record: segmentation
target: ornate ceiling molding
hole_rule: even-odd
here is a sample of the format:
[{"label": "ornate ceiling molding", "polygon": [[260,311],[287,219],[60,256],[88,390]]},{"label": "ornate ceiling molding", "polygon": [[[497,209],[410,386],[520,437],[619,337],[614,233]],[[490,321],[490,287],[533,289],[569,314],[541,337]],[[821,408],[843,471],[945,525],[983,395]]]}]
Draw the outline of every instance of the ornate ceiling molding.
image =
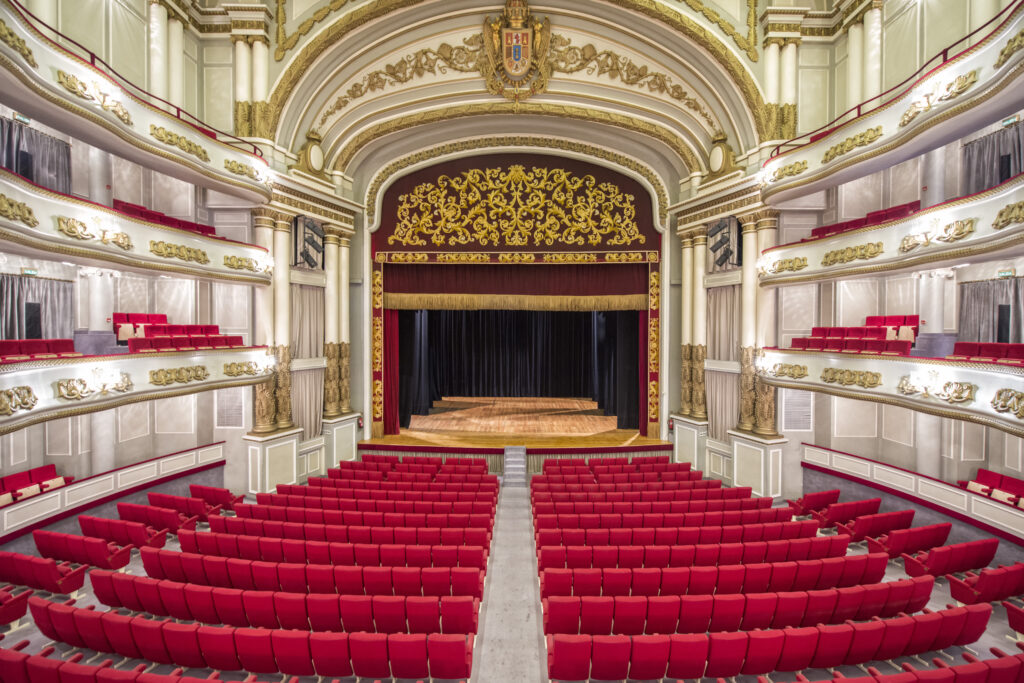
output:
[{"label": "ornate ceiling molding", "polygon": [[[771,140],[774,126],[759,87],[750,72],[733,51],[714,34],[690,17],[655,0],[607,0],[611,4],[631,10],[664,24],[704,49],[727,73],[747,106],[758,140]],[[424,0],[373,0],[346,13],[301,48],[282,73],[269,99],[268,130],[276,136],[288,100],[309,71],[314,61],[355,30],[394,11],[419,4]],[[334,0],[330,5],[319,10],[290,36],[285,35],[285,0],[278,0],[278,21],[277,52],[279,61],[296,45],[303,34],[308,32],[332,13],[348,4],[348,0]],[[719,16],[697,0],[680,0],[706,16],[706,12]],[[753,10],[756,0],[748,0],[748,24],[756,34],[756,17]],[[747,57],[752,52],[756,61],[756,40],[747,52]]]},{"label": "ornate ceiling molding", "polygon": [[503,147],[536,148],[571,152],[606,161],[643,178],[654,191],[657,201],[657,213],[661,226],[666,225],[668,200],[665,184],[653,170],[632,158],[595,146],[563,139],[537,136],[519,136],[511,135],[480,138],[444,144],[419,151],[401,158],[389,164],[374,175],[366,194],[366,204],[367,224],[375,228],[377,213],[377,201],[388,181],[410,168],[424,162],[451,155],[472,151]]},{"label": "ornate ceiling molding", "polygon": [[663,143],[681,158],[690,173],[703,170],[706,165],[697,156],[687,141],[668,128],[624,114],[571,105],[525,102],[496,101],[442,107],[392,119],[365,128],[338,150],[335,156],[334,169],[343,173],[359,151],[386,135],[422,125],[444,121],[476,116],[519,114],[562,118],[608,125],[646,135]]}]

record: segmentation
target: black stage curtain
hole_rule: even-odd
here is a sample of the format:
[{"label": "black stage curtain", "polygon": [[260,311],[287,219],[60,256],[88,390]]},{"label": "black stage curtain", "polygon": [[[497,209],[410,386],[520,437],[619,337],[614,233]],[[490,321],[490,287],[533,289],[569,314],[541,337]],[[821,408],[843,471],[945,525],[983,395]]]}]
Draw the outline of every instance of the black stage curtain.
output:
[{"label": "black stage curtain", "polygon": [[412,414],[428,414],[433,402],[444,396],[547,397],[590,397],[608,415],[616,415],[619,429],[638,429],[640,416],[639,375],[639,315],[637,311],[564,312],[507,310],[403,311],[399,311],[399,414],[401,427],[408,427]]}]

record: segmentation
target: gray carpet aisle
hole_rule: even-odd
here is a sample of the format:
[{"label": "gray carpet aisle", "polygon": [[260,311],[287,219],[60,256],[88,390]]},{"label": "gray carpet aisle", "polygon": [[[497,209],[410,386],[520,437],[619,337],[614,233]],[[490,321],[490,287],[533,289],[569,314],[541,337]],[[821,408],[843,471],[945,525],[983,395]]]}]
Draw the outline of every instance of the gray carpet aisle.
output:
[{"label": "gray carpet aisle", "polygon": [[546,680],[546,652],[543,639],[538,579],[528,487],[501,487],[493,536],[479,629],[475,648],[472,680],[479,683]]}]

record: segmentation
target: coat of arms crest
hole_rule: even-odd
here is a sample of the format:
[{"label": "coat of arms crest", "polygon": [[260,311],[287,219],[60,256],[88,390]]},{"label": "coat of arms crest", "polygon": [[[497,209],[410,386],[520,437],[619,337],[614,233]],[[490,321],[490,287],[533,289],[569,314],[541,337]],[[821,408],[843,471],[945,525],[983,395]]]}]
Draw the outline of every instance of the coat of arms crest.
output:
[{"label": "coat of arms crest", "polygon": [[551,73],[548,57],[550,42],[550,24],[547,18],[542,21],[534,19],[530,13],[527,0],[506,0],[504,12],[499,17],[486,19],[484,29],[484,42],[486,54],[485,75],[489,92],[503,96],[515,102],[545,90]]}]

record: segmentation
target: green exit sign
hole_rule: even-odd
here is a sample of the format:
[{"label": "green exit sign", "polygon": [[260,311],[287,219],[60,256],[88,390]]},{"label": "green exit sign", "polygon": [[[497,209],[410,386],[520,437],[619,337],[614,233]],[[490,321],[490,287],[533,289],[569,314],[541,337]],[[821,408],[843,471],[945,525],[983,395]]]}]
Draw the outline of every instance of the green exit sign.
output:
[{"label": "green exit sign", "polygon": [[38,275],[37,269],[33,268],[28,268],[24,267],[20,269],[23,276],[33,276],[33,277]]},{"label": "green exit sign", "polygon": [[1015,124],[1019,122],[1020,118],[1019,114],[1012,116],[1005,119],[1001,122],[1003,127],[1008,127]]},{"label": "green exit sign", "polygon": [[1002,269],[998,271],[997,276],[999,278],[1010,278],[1015,277],[1015,268],[1010,268],[1006,269]]}]

